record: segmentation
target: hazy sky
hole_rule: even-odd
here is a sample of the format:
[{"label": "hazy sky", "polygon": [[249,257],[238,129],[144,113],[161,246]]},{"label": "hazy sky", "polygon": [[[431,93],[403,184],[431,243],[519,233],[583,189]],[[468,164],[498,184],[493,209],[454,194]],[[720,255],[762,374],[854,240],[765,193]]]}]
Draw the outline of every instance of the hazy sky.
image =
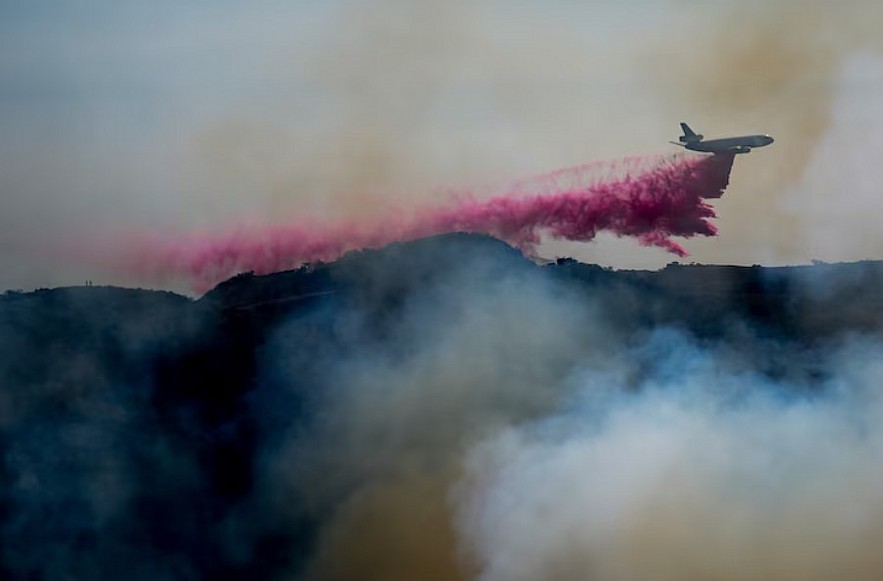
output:
[{"label": "hazy sky", "polygon": [[[82,0],[0,2],[0,289],[98,282],[128,282],[124,276],[86,262],[81,247],[112,246],[127,232],[183,233],[196,228],[222,231],[240,225],[372,215],[437,200],[437,188],[512,178],[583,162],[666,150],[682,119],[708,135],[764,131],[778,138],[773,146],[737,159],[729,191],[718,203],[720,238],[689,241],[693,261],[763,263],[883,258],[879,159],[883,151],[883,11],[874,1],[808,2],[793,0],[706,2],[633,0],[616,2],[454,0],[446,2],[382,1],[121,2]],[[630,241],[601,239],[593,244],[549,244],[545,252],[620,266],[661,266],[673,257]]]}]

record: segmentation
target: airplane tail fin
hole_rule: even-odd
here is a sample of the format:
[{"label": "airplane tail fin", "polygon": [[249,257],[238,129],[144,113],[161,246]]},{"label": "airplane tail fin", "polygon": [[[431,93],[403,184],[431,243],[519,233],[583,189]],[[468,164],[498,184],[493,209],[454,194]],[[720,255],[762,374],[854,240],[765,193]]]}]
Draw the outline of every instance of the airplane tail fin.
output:
[{"label": "airplane tail fin", "polygon": [[678,139],[683,143],[688,143],[701,141],[705,137],[701,134],[697,134],[690,128],[686,122],[681,122],[680,125],[684,134]]}]

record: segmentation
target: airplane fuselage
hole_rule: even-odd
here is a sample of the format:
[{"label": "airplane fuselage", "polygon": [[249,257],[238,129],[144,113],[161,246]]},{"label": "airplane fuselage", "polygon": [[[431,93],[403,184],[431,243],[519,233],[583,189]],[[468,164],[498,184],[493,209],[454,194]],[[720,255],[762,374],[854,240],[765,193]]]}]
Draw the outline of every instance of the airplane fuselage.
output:
[{"label": "airplane fuselage", "polygon": [[737,154],[750,152],[752,148],[767,146],[775,140],[769,135],[751,135],[705,140],[703,135],[693,131],[684,121],[680,123],[683,133],[678,142],[671,142],[693,151],[720,154]]},{"label": "airplane fuselage", "polygon": [[768,135],[752,135],[746,136],[687,142],[683,144],[685,148],[694,151],[714,153],[747,153],[753,148],[766,146],[773,142],[773,138]]}]

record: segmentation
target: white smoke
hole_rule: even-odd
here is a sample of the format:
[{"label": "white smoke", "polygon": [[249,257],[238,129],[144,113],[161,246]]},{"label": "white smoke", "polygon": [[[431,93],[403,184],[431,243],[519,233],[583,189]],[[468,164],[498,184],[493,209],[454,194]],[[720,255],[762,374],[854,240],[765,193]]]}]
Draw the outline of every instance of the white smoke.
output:
[{"label": "white smoke", "polygon": [[883,191],[879,163],[883,150],[883,107],[874,87],[883,81],[883,58],[869,52],[856,55],[847,61],[840,74],[839,90],[832,104],[832,126],[817,145],[800,181],[788,190],[782,201],[782,212],[797,220],[801,227],[798,239],[809,258],[834,261],[878,258],[883,250],[883,234],[878,226],[877,218],[883,210]]},{"label": "white smoke", "polygon": [[[859,337],[813,344],[793,343],[756,331],[731,310],[728,330],[716,339],[700,339],[686,331],[643,323],[643,316],[666,316],[674,305],[649,293],[603,285],[577,296],[561,284],[472,258],[451,270],[432,260],[423,267],[443,275],[431,281],[379,328],[376,319],[348,318],[337,332],[347,347],[319,357],[331,372],[320,381],[313,421],[281,436],[278,448],[270,447],[266,486],[282,519],[299,519],[305,509],[322,517],[306,577],[328,579],[636,580],[865,579],[883,577],[883,559],[876,548],[883,539],[883,423],[883,399],[877,389],[883,374],[878,340]],[[305,372],[297,320],[273,342],[271,362],[292,361],[278,375],[290,378],[290,389],[304,389],[298,376]],[[404,265],[366,277],[382,290],[385,276],[407,270],[416,281],[424,276]],[[830,294],[809,294],[817,306],[834,299]],[[814,281],[794,278],[802,294]]]},{"label": "white smoke", "polygon": [[700,346],[676,334],[666,333],[649,341],[662,356],[638,385],[628,385],[629,366],[612,375],[584,368],[572,378],[580,387],[558,413],[539,421],[513,426],[479,444],[467,457],[465,478],[453,496],[465,550],[476,563],[481,580],[558,579],[628,580],[869,579],[883,577],[883,558],[877,548],[883,539],[883,446],[880,344],[859,341],[828,353],[823,366],[830,376],[820,387],[773,381],[731,361],[732,354]]}]

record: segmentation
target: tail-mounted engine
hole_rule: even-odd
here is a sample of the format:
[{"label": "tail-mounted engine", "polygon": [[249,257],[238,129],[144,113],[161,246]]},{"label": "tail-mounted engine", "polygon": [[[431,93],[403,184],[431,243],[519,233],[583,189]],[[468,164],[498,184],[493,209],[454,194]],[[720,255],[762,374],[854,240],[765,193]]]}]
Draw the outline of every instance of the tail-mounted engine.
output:
[{"label": "tail-mounted engine", "polygon": [[692,143],[700,141],[705,138],[703,134],[693,134],[691,135],[683,135],[679,137],[679,141],[683,143]]}]

